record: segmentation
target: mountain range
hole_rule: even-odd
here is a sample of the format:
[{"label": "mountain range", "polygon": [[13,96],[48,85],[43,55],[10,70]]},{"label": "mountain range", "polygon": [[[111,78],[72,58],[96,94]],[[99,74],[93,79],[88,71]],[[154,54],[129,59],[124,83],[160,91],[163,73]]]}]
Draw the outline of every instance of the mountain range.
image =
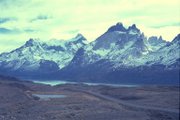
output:
[{"label": "mountain range", "polygon": [[147,38],[141,30],[137,28],[135,24],[126,28],[124,27],[122,23],[118,23],[112,26],[103,34],[95,40],[89,43],[86,39],[82,34],[78,34],[76,37],[69,40],[63,40],[53,39],[46,42],[42,41],[38,39],[30,39],[22,46],[10,52],[0,54],[0,73],[14,76],[19,77],[34,79],[57,79],[73,81],[84,82],[96,82],[119,83],[130,83],[134,84],[138,83],[145,84],[175,84],[179,83],[179,79],[180,45],[180,33],[170,42],[168,42],[161,37],[154,36]]}]

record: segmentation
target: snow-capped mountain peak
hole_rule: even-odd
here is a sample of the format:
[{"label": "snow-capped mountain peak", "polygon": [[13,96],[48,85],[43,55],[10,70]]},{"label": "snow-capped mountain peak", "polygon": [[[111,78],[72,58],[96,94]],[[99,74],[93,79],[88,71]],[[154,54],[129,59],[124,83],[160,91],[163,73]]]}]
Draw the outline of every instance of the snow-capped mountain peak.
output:
[{"label": "snow-capped mountain peak", "polygon": [[[37,70],[41,69],[42,72],[42,66],[44,66],[43,69],[49,70],[44,65],[49,64],[50,66],[48,67],[54,66],[56,71],[57,69],[57,65],[60,69],[66,66],[72,59],[77,50],[85,45],[86,45],[86,41],[87,41],[83,35],[79,34],[76,37],[69,40],[55,40],[57,39],[46,41],[42,41],[39,39],[34,39],[30,38],[24,45],[8,53],[1,54],[0,57],[0,66],[6,68],[8,68],[12,70],[18,70],[28,71]],[[49,69],[53,69],[54,68],[49,68]]]},{"label": "snow-capped mountain peak", "polygon": [[[154,53],[158,52],[160,48],[162,48],[166,46],[168,42],[167,42],[160,37],[153,36],[148,39],[145,37],[143,33],[141,33],[140,29],[137,28],[135,24],[134,24],[128,28],[129,29],[124,28],[122,23],[117,23],[117,24],[113,26],[108,29],[108,32],[106,32],[95,40],[93,43],[87,45],[83,48],[83,52],[84,53],[79,56],[79,51],[78,54],[74,57],[73,62],[77,64],[76,58],[77,56],[77,60],[81,60],[81,64],[92,64],[97,62],[101,60],[104,60],[113,62],[115,68],[117,68],[120,66],[136,66],[145,65],[149,61],[154,61],[150,64],[160,61],[157,56],[159,55],[154,56]],[[147,57],[153,53],[153,57],[149,58]],[[161,53],[162,54],[164,52],[159,52],[159,54]],[[173,40],[176,41],[178,40]]]},{"label": "snow-capped mountain peak", "polygon": [[82,34],[78,33],[75,37],[69,40],[67,40],[67,42],[76,44],[78,43],[85,44],[83,45],[88,44],[88,41],[87,40]]},{"label": "snow-capped mountain peak", "polygon": [[75,38],[76,39],[87,40],[81,33],[78,33]]},{"label": "snow-capped mountain peak", "polygon": [[36,38],[35,39],[31,38],[25,43],[25,46],[31,46],[36,45],[40,43],[40,39]]}]

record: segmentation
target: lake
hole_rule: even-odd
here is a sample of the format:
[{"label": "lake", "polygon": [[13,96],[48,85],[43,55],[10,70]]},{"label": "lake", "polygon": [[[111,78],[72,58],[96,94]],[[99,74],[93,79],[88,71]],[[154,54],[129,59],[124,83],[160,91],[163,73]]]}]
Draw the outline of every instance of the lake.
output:
[{"label": "lake", "polygon": [[50,100],[52,98],[65,98],[66,96],[67,95],[54,94],[32,94],[32,95],[41,99],[42,100]]},{"label": "lake", "polygon": [[115,84],[101,83],[95,83],[81,82],[76,82],[62,81],[57,80],[45,81],[40,81],[36,80],[32,82],[37,83],[44,84],[53,86],[57,85],[70,84],[79,84],[79,83],[92,86],[103,85],[107,86],[122,87],[136,87],[140,85],[130,84]]}]

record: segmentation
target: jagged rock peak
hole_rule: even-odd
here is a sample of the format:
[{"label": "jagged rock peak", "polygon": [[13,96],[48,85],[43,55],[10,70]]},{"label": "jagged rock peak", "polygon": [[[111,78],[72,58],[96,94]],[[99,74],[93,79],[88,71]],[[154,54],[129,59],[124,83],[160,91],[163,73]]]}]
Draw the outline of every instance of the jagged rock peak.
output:
[{"label": "jagged rock peak", "polygon": [[117,24],[116,22],[116,26],[123,26],[123,23],[122,22],[118,22]]},{"label": "jagged rock peak", "polygon": [[161,37],[160,35],[159,40],[163,40],[162,35]]},{"label": "jagged rock peak", "polygon": [[117,24],[110,27],[107,32],[112,32],[117,31],[126,32],[127,30],[123,25],[122,23],[118,22]]},{"label": "jagged rock peak", "polygon": [[133,26],[129,26],[128,31],[132,31],[135,32],[140,33],[140,28],[139,30],[136,26],[136,24],[131,25]]},{"label": "jagged rock peak", "polygon": [[158,37],[156,36],[152,36],[148,38],[148,41],[151,45],[156,46],[158,45],[167,43],[167,41],[163,40],[162,36]]},{"label": "jagged rock peak", "polygon": [[178,34],[173,40],[172,42],[175,43],[179,43],[180,45],[180,34]]},{"label": "jagged rock peak", "polygon": [[87,44],[89,42],[87,40],[82,34],[78,33],[75,37],[67,41],[71,42],[80,43]]},{"label": "jagged rock peak", "polygon": [[40,40],[41,39],[35,38],[36,39],[31,38],[24,44],[27,46],[31,46],[38,43]]},{"label": "jagged rock peak", "polygon": [[133,26],[129,26],[129,29],[137,29],[136,24],[131,25]]},{"label": "jagged rock peak", "polygon": [[78,33],[75,38],[78,39],[87,40],[81,33]]}]

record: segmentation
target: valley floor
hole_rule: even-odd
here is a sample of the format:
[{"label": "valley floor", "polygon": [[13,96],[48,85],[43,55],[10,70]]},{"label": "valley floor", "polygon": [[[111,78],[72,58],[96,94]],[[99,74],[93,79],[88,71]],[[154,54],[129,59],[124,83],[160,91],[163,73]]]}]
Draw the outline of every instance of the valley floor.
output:
[{"label": "valley floor", "polygon": [[[0,120],[178,120],[179,116],[179,87],[173,86],[149,86],[127,87],[113,87],[101,85],[97,86],[90,86],[82,84],[69,84],[53,86],[40,84],[36,84],[31,82],[27,82],[6,80],[0,80]],[[47,99],[41,98],[34,96],[34,94],[50,96],[65,95],[61,98],[51,98]]]}]

